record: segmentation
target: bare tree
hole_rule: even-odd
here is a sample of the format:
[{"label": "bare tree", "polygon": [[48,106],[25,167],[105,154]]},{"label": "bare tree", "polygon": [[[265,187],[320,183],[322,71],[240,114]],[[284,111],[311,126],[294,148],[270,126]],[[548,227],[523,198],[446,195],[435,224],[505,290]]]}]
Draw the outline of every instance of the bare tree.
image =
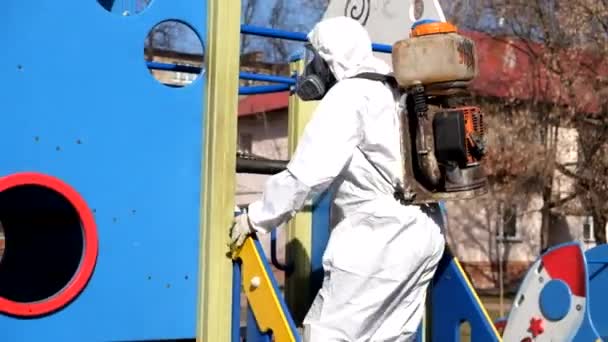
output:
[{"label": "bare tree", "polygon": [[[283,0],[276,0],[274,7],[272,8],[270,21],[269,22],[270,27],[275,28],[283,28],[287,25],[289,12],[286,10],[285,1]],[[274,57],[280,59],[285,60],[288,56],[288,42],[284,40],[280,39],[272,39],[271,44],[273,48]]]},{"label": "bare tree", "polygon": [[[564,215],[592,215],[596,243],[606,243],[605,228],[608,218],[608,95],[608,7],[607,1],[578,0],[459,0],[446,7],[451,19],[470,18],[472,13],[487,19],[483,22],[475,21],[460,22],[465,26],[490,33],[497,44],[502,43],[514,48],[525,57],[526,74],[510,86],[512,93],[522,95],[521,89],[526,89],[526,98],[523,102],[520,96],[513,96],[492,104],[496,118],[502,123],[495,126],[498,137],[489,159],[495,186],[501,186],[501,194],[513,194],[531,191],[539,193],[543,198],[541,244],[543,249],[550,246],[556,217]],[[575,162],[561,158],[564,141],[559,140],[559,131],[565,127],[577,130],[578,157]],[[564,180],[572,184],[565,190],[556,182]]]},{"label": "bare tree", "polygon": [[[273,0],[270,15],[267,23],[262,23],[263,26],[295,32],[305,32],[309,30],[308,23],[302,21],[304,17],[314,19],[321,16],[328,4],[329,0],[299,0],[295,1]],[[269,41],[268,57],[276,61],[285,62],[288,58],[292,48],[299,44],[280,39],[271,39],[265,38]],[[243,16],[243,24],[251,24],[261,6],[266,6],[269,4],[260,2],[257,0],[242,0]],[[250,48],[252,39],[250,36],[243,35],[241,43],[242,53]]]},{"label": "bare tree", "polygon": [[190,33],[188,27],[180,22],[171,20],[162,22],[154,27],[146,37],[145,44],[146,49],[155,50],[167,50],[171,51],[176,49],[179,42],[182,39]]},{"label": "bare tree", "polygon": [[[251,24],[253,20],[256,9],[259,8],[259,0],[243,0],[242,2],[243,24]],[[241,35],[241,41],[240,50],[242,55],[250,46],[250,40],[251,36],[247,35]]]}]

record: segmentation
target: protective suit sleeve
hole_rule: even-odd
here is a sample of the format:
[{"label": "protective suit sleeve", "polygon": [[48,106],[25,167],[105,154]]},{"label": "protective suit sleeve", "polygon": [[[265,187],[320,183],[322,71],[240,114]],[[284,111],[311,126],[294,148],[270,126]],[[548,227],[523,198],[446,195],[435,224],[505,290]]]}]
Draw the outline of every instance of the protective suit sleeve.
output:
[{"label": "protective suit sleeve", "polygon": [[266,183],[261,200],[251,203],[248,208],[248,214],[250,223],[253,229],[260,233],[267,233],[289,220],[303,207],[312,190],[296,179],[288,169],[278,174],[271,176]]},{"label": "protective suit sleeve", "polygon": [[249,215],[250,223],[257,232],[268,232],[292,218],[307,202],[314,201],[316,197],[327,189],[351,159],[356,147],[361,141],[362,137],[361,116],[365,110],[365,99],[357,94],[350,80],[340,82],[330,90],[318,105],[310,121],[305,128],[303,135],[289,164],[287,170],[270,177],[265,186],[261,200],[252,203],[249,207]]}]

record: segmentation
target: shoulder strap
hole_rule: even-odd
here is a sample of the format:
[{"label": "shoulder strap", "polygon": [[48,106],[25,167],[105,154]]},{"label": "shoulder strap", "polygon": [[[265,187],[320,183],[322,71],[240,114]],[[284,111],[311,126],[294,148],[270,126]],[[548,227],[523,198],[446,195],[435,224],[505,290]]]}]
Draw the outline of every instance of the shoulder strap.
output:
[{"label": "shoulder strap", "polygon": [[402,96],[405,94],[399,86],[397,81],[394,76],[391,75],[372,72],[363,72],[350,78],[359,78],[382,82],[384,84],[392,91],[395,101],[399,103],[400,107],[404,107],[404,102],[405,98]]},{"label": "shoulder strap", "polygon": [[[357,147],[364,157],[381,177],[386,182],[394,189],[394,196],[397,201],[404,205],[410,204],[413,200],[415,195],[408,191],[406,192],[400,184],[394,184],[377,166],[361,148],[358,145]],[[398,84],[394,76],[379,73],[369,72],[365,72],[356,75],[350,78],[361,78],[381,82],[388,86],[396,96],[399,92]]]},{"label": "shoulder strap", "polygon": [[396,79],[392,76],[391,75],[372,72],[364,72],[351,77],[354,78],[360,78],[367,79],[369,80],[382,82],[391,86],[392,87],[396,88],[398,87]]},{"label": "shoulder strap", "polygon": [[361,152],[364,157],[382,178],[393,188],[394,192],[393,194],[395,199],[401,203],[402,205],[406,205],[411,204],[414,199],[415,195],[408,191],[406,192],[404,188],[399,184],[395,184],[390,180],[388,178],[376,165],[361,148],[360,146],[357,146],[357,149]]}]

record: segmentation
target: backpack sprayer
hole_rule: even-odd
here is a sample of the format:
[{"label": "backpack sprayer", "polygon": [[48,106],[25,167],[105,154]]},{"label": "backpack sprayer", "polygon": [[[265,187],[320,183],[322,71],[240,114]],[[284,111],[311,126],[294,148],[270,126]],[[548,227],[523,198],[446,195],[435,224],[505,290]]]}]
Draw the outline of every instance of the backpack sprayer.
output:
[{"label": "backpack sprayer", "polygon": [[398,41],[393,46],[392,59],[395,79],[400,90],[406,94],[405,109],[402,113],[402,149],[404,156],[404,179],[409,189],[409,193],[414,194],[413,202],[434,202],[440,200],[468,199],[487,193],[487,180],[481,164],[485,151],[485,130],[482,112],[478,107],[467,105],[470,100],[468,85],[477,75],[477,60],[473,41],[458,34],[455,26],[446,22],[422,21],[413,25],[410,38]]},{"label": "backpack sprayer", "polygon": [[[445,22],[425,20],[413,25],[410,38],[394,43],[392,53],[393,75],[365,72],[353,77],[383,82],[399,93],[403,109],[401,113],[401,141],[404,164],[404,187],[400,184],[395,185],[375,166],[373,161],[361,151],[382,177],[395,188],[395,198],[404,204],[466,199],[484,194],[487,190],[487,180],[481,165],[485,150],[483,115],[478,107],[466,105],[470,100],[468,85],[477,75],[477,63],[474,44],[472,40],[458,34],[455,26]],[[327,63],[311,48],[312,57],[307,65],[305,71],[296,84],[296,92],[303,101],[320,100],[335,82]]]}]

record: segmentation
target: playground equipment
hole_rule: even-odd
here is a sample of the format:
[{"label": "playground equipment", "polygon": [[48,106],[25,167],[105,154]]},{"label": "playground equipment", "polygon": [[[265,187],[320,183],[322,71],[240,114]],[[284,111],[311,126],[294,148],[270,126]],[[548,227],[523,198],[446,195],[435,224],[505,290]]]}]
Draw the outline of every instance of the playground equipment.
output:
[{"label": "playground equipment", "polygon": [[[49,341],[136,341],[201,337],[204,341],[226,341],[230,335],[230,305],[231,262],[225,257],[225,237],[232,215],[233,187],[221,174],[235,167],[236,115],[236,93],[238,85],[239,6],[233,1],[155,0],[141,13],[125,16],[118,0],[110,13],[95,0],[70,2],[10,0],[3,3],[1,70],[5,88],[0,97],[3,117],[2,152],[0,164],[0,217],[6,236],[6,253],[0,266],[0,340],[8,342]],[[150,28],[167,19],[177,19],[191,27],[204,43],[206,55],[205,73],[186,88],[164,87],[152,77],[144,61],[144,40]]]},{"label": "playground equipment", "polygon": [[[608,278],[605,268],[608,263],[608,246],[595,247],[584,253],[579,243],[569,243],[551,249],[532,265],[516,297],[514,305],[507,319],[502,319],[492,322],[457,260],[448,251],[441,261],[430,290],[428,313],[419,330],[417,341],[460,341],[460,324],[468,322],[471,328],[471,341],[604,341],[608,332],[608,324],[605,320],[608,300],[604,287]],[[270,341],[273,336],[278,341],[301,341],[293,319],[288,310],[287,305],[279,293],[276,281],[270,270],[262,248],[257,238],[247,240],[240,254],[236,255],[234,288],[243,287],[249,302],[246,341]],[[233,299],[233,341],[240,341],[238,314],[240,307],[240,297],[235,295]],[[594,305],[589,304],[592,297]]]},{"label": "playground equipment", "polygon": [[[127,15],[117,2],[105,0],[103,8],[95,1],[7,0],[4,13],[0,67],[6,89],[0,97],[3,108],[0,167],[0,220],[6,235],[6,252],[0,264],[0,340],[9,342],[50,341],[147,341],[197,338],[202,341],[236,341],[240,338],[239,297],[242,288],[249,302],[247,340],[299,341],[296,324],[318,285],[322,251],[328,236],[328,196],[297,217],[288,231],[288,240],[299,242],[302,250],[290,255],[286,265],[278,265],[275,250],[270,260],[287,273],[285,297],[278,289],[258,240],[249,239],[234,261],[226,256],[227,230],[233,218],[234,178],[230,170],[272,173],[280,169],[282,163],[236,158],[236,95],[289,90],[294,78],[238,72],[240,33],[303,41],[304,34],[239,25],[239,2],[220,0],[155,0],[143,12]],[[501,336],[481,305],[456,259],[446,252],[430,291],[428,313],[420,329],[419,340],[456,341],[459,324],[469,321],[474,341],[499,341]],[[205,68],[201,69],[154,62],[144,64],[141,49],[146,32],[158,22],[172,18],[188,24],[205,43]],[[569,326],[572,336],[608,336],[608,299],[603,290],[608,281],[606,248],[602,245],[583,254],[586,267],[584,317],[579,326]],[[151,79],[147,67],[204,74],[186,88],[168,88]],[[290,150],[315,104],[306,104],[290,97]],[[524,334],[526,310],[513,310],[504,333]],[[238,88],[239,77],[280,84]],[[563,315],[563,306],[545,308],[547,319]],[[563,285],[552,285],[546,292],[559,298],[566,292]],[[390,46],[374,45],[376,51],[390,53]],[[552,327],[540,323],[546,333]]]},{"label": "playground equipment", "polygon": [[589,291],[589,280],[588,267],[584,253],[579,244],[573,243],[551,249],[532,265],[519,290],[513,307],[506,323],[503,335],[506,341],[542,340],[547,341],[563,340],[568,341],[599,341],[599,336],[591,319],[590,310],[592,295]]}]

